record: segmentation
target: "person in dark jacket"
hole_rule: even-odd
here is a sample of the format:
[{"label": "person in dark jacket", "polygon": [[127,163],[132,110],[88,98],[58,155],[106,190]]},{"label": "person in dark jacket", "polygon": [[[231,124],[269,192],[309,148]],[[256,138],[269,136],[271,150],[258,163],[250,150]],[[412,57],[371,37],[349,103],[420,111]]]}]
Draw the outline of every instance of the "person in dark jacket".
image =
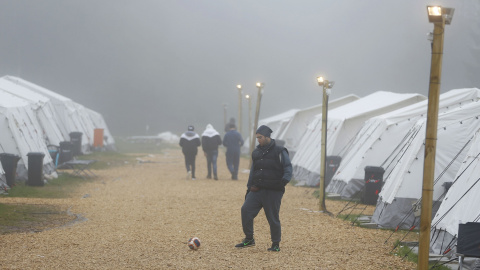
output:
[{"label": "person in dark jacket", "polygon": [[230,124],[230,130],[224,135],[223,144],[227,149],[226,152],[226,163],[229,170],[231,174],[231,180],[238,180],[238,174],[240,158],[241,150],[241,146],[243,145],[244,141],[240,133],[236,129],[235,124]]},{"label": "person in dark jacket", "polygon": [[190,125],[187,131],[181,135],[179,144],[182,148],[182,152],[185,158],[185,163],[187,171],[187,180],[195,180],[195,159],[198,152],[198,148],[201,144],[200,138],[198,134],[194,130],[194,126]]},{"label": "person in dark jacket", "polygon": [[241,209],[242,226],[245,237],[243,241],[234,247],[241,248],[255,246],[253,221],[262,208],[263,208],[270,227],[272,246],[266,250],[271,251],[280,251],[279,244],[281,240],[281,225],[279,217],[280,206],[283,195],[285,191],[285,186],[290,182],[292,175],[292,167],[287,149],[281,146],[276,145],[275,140],[270,138],[272,131],[269,127],[262,125],[256,130],[256,137],[259,144],[252,153],[252,165],[247,185],[247,190],[244,203]]},{"label": "person in dark jacket", "polygon": [[205,131],[202,134],[201,141],[204,154],[207,160],[207,168],[208,170],[207,179],[212,179],[212,169],[213,171],[213,178],[218,181],[217,170],[218,145],[222,145],[222,140],[219,133],[215,130],[211,124],[207,124]]}]

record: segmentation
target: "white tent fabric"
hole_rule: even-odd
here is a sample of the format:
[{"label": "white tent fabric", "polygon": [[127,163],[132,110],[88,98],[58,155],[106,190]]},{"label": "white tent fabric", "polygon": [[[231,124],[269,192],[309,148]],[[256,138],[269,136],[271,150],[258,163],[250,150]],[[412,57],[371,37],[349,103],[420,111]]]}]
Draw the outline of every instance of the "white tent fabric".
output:
[{"label": "white tent fabric", "polygon": [[[425,96],[417,94],[400,94],[382,91],[379,91],[342,106],[329,111],[327,124],[327,155],[341,155],[349,149],[345,149],[366,120],[378,115],[386,113],[426,99]],[[319,182],[321,139],[321,121],[322,115],[320,114],[315,116],[314,120],[310,123],[304,135],[300,141],[298,150],[292,160],[292,164],[294,168],[294,176],[300,185],[316,186]]]},{"label": "white tent fabric", "polygon": [[[387,167],[389,157],[393,157],[395,148],[405,139],[408,138],[408,132],[418,119],[426,117],[428,99],[424,101],[381,115],[372,118],[366,121],[355,137],[347,153],[342,157],[342,161],[326,190],[327,192],[340,194],[344,198],[350,198],[358,194],[363,190],[364,184],[365,166],[374,166],[383,167],[387,176],[392,169],[392,166]],[[476,88],[466,88],[464,89],[456,89],[440,95],[439,106],[439,112],[445,112],[469,103],[478,101],[480,98],[480,90]]]},{"label": "white tent fabric", "polygon": [[43,165],[43,170],[44,174],[56,177],[53,162],[48,151],[45,137],[43,136],[42,129],[39,124],[30,103],[9,93],[0,91],[0,152],[17,155],[21,158],[17,164],[17,179],[22,180],[27,180],[28,164],[28,158],[27,154],[31,152],[40,153],[44,153]]},{"label": "white tent fabric", "polygon": [[[412,212],[412,205],[418,202],[421,196],[423,177],[424,143],[426,119],[422,118],[411,128],[408,137],[400,146],[398,152],[391,161],[393,169],[384,179],[384,185],[379,195],[376,208],[371,221],[377,223],[380,227],[393,228],[399,226],[403,228],[409,228],[417,221],[414,215],[406,215]],[[457,172],[466,154],[465,147],[473,135],[480,127],[480,102],[473,102],[461,107],[439,114],[438,123],[435,168],[435,182],[433,199],[436,203],[443,198],[445,190],[443,184],[454,180]],[[438,202],[433,210],[434,214],[438,208]]]},{"label": "white tent fabric", "polygon": [[442,202],[432,222],[432,239],[431,246],[433,251],[440,254],[444,252],[447,245],[458,236],[458,225],[470,222],[479,222],[480,218],[480,195],[480,129],[472,139],[468,152],[460,167],[453,183]]},{"label": "white tent fabric", "polygon": [[2,166],[0,166],[0,194],[5,190],[9,187],[8,186],[6,180],[5,173]]},{"label": "white tent fabric", "polygon": [[[276,138],[281,140],[285,142],[285,146],[289,151],[291,159],[297,150],[299,141],[303,136],[306,131],[309,124],[314,119],[315,115],[322,113],[322,104],[314,106],[300,110],[299,110],[291,117],[284,129],[276,135]],[[351,94],[331,101],[329,101],[328,108],[331,110],[349,103],[360,98],[355,95]]]},{"label": "white tent fabric", "polygon": [[0,80],[0,91],[9,93],[12,95],[16,96],[29,102],[38,119],[38,123],[39,122],[42,129],[42,133],[45,137],[47,146],[50,144],[58,146],[61,141],[65,141],[66,139],[61,132],[59,126],[57,125],[58,121],[58,117],[55,112],[52,104],[48,98],[40,94],[33,92],[26,88],[12,82],[5,77],[1,77]]},{"label": "white tent fabric", "polygon": [[258,126],[265,125],[271,128],[273,132],[272,134],[272,138],[278,140],[278,135],[280,135],[283,131],[289,122],[299,110],[300,109],[292,109],[285,112],[266,118],[260,120]]},{"label": "white tent fabric", "polygon": [[[271,137],[276,140],[279,133],[280,134],[284,128],[285,128],[289,121],[299,109],[292,109],[285,112],[266,118],[259,120],[258,126],[265,125],[271,128],[272,132],[273,130]],[[249,130],[248,135],[245,139],[241,151],[246,154],[251,153],[250,148],[250,141],[253,134],[253,130],[251,135]]]},{"label": "white tent fabric", "polygon": [[4,78],[29,89],[35,92],[43,95],[49,98],[53,104],[56,112],[60,119],[59,127],[61,128],[62,133],[65,138],[70,138],[70,132],[82,132],[82,150],[85,154],[90,151],[90,147],[93,145],[94,133],[94,128],[103,128],[106,135],[111,137],[107,137],[108,144],[114,144],[114,140],[106,126],[96,126],[93,122],[89,115],[89,111],[83,106],[75,102],[68,98],[37,85],[17,77],[9,76],[5,76]]}]

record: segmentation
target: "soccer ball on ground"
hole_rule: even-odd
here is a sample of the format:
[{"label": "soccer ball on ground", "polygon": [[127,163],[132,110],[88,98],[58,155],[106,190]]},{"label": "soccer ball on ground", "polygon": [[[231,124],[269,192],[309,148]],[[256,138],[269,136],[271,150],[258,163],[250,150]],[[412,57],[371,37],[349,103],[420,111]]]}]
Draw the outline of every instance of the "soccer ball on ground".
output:
[{"label": "soccer ball on ground", "polygon": [[201,240],[197,237],[193,237],[189,239],[187,244],[190,249],[195,250],[199,248],[201,244],[200,241]]}]

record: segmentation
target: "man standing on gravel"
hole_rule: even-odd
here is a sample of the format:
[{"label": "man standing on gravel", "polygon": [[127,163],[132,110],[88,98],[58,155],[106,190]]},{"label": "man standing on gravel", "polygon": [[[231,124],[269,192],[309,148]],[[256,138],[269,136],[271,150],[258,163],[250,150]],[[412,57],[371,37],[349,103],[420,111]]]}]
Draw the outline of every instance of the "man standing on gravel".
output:
[{"label": "man standing on gravel", "polygon": [[256,130],[256,137],[259,144],[252,153],[252,165],[247,185],[247,191],[244,203],[241,209],[241,214],[243,231],[245,235],[245,239],[234,247],[241,248],[255,246],[253,221],[261,209],[263,208],[270,227],[272,246],[266,250],[276,252],[280,251],[279,244],[281,240],[281,226],[279,216],[280,207],[282,198],[285,191],[285,186],[290,182],[292,175],[292,167],[287,149],[276,145],[275,140],[270,138],[272,131],[269,127],[262,125]]},{"label": "man standing on gravel", "polygon": [[179,144],[182,148],[182,152],[185,158],[185,164],[187,171],[187,180],[195,180],[195,159],[198,152],[198,148],[201,144],[200,138],[198,134],[194,132],[194,128],[191,124],[189,127],[188,125],[188,130],[181,135]]}]

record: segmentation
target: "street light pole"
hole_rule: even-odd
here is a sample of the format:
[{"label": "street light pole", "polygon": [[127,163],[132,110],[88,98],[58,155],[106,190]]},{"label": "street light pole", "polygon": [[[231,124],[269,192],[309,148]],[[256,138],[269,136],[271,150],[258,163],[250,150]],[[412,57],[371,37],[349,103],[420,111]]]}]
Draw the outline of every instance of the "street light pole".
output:
[{"label": "street light pole", "polygon": [[428,6],[427,9],[429,17],[429,21],[434,23],[434,28],[432,46],[431,66],[429,88],[426,133],[425,143],[424,164],[420,225],[419,247],[418,254],[418,269],[425,270],[429,269],[428,263],[429,259],[430,240],[433,198],[433,188],[437,135],[438,121],[439,99],[441,75],[444,37],[444,29],[446,24],[449,24],[453,16],[453,9],[444,8],[436,6]]},{"label": "street light pole", "polygon": [[242,95],[242,85],[238,84],[237,87],[239,94],[238,114],[238,130],[241,135],[242,133]]},{"label": "street light pole", "polygon": [[[258,82],[257,81],[256,86],[258,89],[258,93],[256,107],[255,117],[253,130],[250,135],[252,138],[250,141],[250,152],[252,152],[254,150],[256,130],[257,130],[259,117],[261,100],[263,92],[264,83]],[[252,163],[252,159],[250,159],[250,163],[249,167],[251,168]]]},{"label": "street light pole", "polygon": [[[251,120],[251,99],[250,95],[246,94],[248,95],[245,96],[248,101],[248,125],[247,134],[252,134],[251,130],[252,126]],[[251,140],[253,139],[251,135],[249,136],[250,142],[249,140],[249,145],[251,145]]]},{"label": "street light pole", "polygon": [[224,102],[223,107],[224,113],[223,111],[224,117],[224,126],[226,126],[227,122],[227,104],[225,103]]},{"label": "street light pole", "polygon": [[330,89],[334,86],[334,81],[330,82],[322,77],[318,77],[317,80],[319,86],[322,86],[323,91],[322,116],[322,126],[321,149],[321,155],[319,193],[319,208],[321,212],[329,213],[326,208],[325,201],[325,181],[326,163],[327,141],[327,130],[328,108],[328,100]]}]

